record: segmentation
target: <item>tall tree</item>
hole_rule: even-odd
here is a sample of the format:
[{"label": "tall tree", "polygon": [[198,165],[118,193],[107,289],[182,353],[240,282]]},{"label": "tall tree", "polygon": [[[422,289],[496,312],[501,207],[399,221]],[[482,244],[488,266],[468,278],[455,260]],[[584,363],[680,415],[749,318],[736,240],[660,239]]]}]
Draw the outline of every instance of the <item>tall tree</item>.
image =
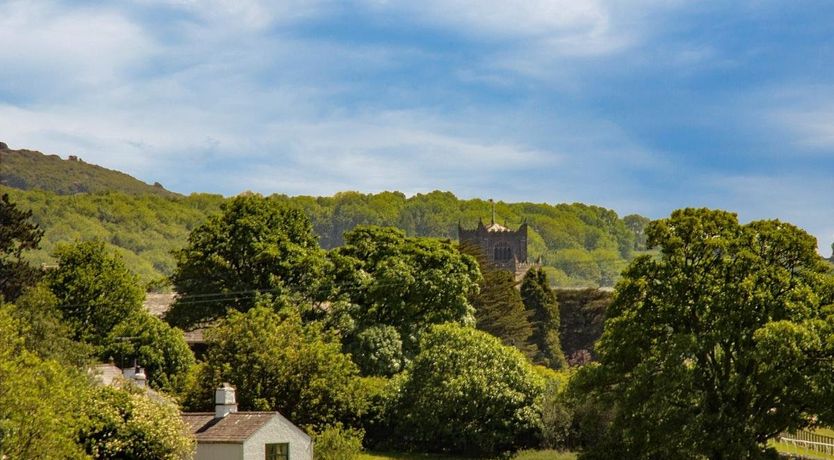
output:
[{"label": "tall tree", "polygon": [[823,398],[832,384],[832,318],[826,305],[832,302],[831,274],[816,250],[816,240],[801,229],[778,221],[757,221],[741,226],[733,213],[701,209],[676,210],[670,218],[652,222],[647,229],[648,245],[660,247],[660,257],[637,257],[622,276],[598,348],[601,365],[583,368],[578,379],[617,407],[609,441],[589,450],[587,458],[707,458],[715,460],[764,457],[768,440],[781,432],[813,424],[815,415],[825,415],[831,405]]},{"label": "tall tree", "polygon": [[310,220],[300,209],[283,204],[277,200],[254,195],[236,197],[223,205],[223,214],[211,217],[205,224],[190,232],[187,246],[176,254],[177,266],[171,280],[179,296],[165,317],[170,323],[187,329],[223,316],[228,308],[245,312],[254,306],[259,295],[267,295],[275,298],[294,295],[301,300],[315,298],[325,264],[324,252],[319,248]]},{"label": "tall tree", "polygon": [[317,324],[303,325],[295,310],[288,309],[286,318],[267,307],[260,306],[243,313],[232,311],[229,316],[207,332],[208,349],[205,362],[188,402],[195,409],[211,408],[214,389],[222,382],[229,382],[236,387],[238,401],[242,410],[278,410],[303,427],[318,429],[339,422],[354,424],[366,406],[365,394],[358,376],[358,369],[349,356],[341,352],[341,345],[337,338],[321,331]]},{"label": "tall tree", "polygon": [[330,257],[334,264],[336,289],[341,295],[360,308],[353,309],[352,315],[357,324],[357,334],[365,328],[386,325],[393,327],[399,333],[405,353],[413,356],[417,345],[417,335],[429,325],[446,322],[456,322],[470,325],[474,324],[474,310],[467,297],[477,291],[480,274],[475,260],[457,251],[451,242],[428,238],[406,237],[403,231],[389,227],[363,226],[345,234],[345,245],[331,252]]},{"label": "tall tree", "polygon": [[0,296],[7,301],[14,301],[22,292],[25,287],[35,284],[40,272],[29,264],[23,257],[24,251],[36,249],[44,232],[37,225],[31,221],[32,210],[25,211],[18,209],[16,205],[10,201],[9,195],[5,193],[0,198]]},{"label": "tall tree", "polygon": [[521,286],[521,296],[528,311],[532,313],[532,322],[534,330],[531,340],[536,345],[538,352],[534,359],[537,363],[555,369],[566,367],[566,360],[561,347],[559,334],[560,328],[560,317],[559,306],[554,291],[550,288],[546,273],[540,268],[533,268],[526,274]]},{"label": "tall tree", "polygon": [[68,325],[72,328],[75,339],[94,344],[100,344],[117,323],[141,310],[144,294],[137,277],[127,268],[119,255],[108,252],[103,242],[97,241],[89,241],[60,247],[54,253],[59,265],[47,273],[47,284],[58,300],[58,307]]},{"label": "tall tree", "polygon": [[499,338],[506,345],[515,347],[522,351],[528,358],[532,359],[539,354],[538,348],[530,340],[534,332],[530,319],[530,314],[525,308],[523,301],[513,274],[508,271],[500,269],[490,264],[480,248],[471,244],[462,243],[459,247],[460,251],[473,257],[477,260],[482,274],[482,278],[479,284],[479,290],[470,296],[471,302],[475,308],[476,327]]}]

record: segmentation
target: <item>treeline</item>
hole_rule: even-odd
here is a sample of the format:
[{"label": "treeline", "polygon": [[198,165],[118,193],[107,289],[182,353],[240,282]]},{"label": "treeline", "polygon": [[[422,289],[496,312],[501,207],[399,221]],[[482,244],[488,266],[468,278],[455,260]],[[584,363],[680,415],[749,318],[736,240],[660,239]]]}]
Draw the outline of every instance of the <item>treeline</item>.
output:
[{"label": "treeline", "polygon": [[[128,265],[146,283],[161,279],[173,273],[175,261],[171,251],[184,246],[188,232],[219,212],[220,205],[229,200],[218,195],[194,194],[187,197],[168,197],[144,194],[135,195],[117,192],[65,195],[36,190],[26,191],[0,187],[0,192],[8,192],[22,207],[33,210],[33,219],[46,231],[40,249],[30,254],[30,260],[37,264],[51,264],[55,261],[50,255],[58,244],[78,240],[99,239],[124,257]],[[643,230],[648,220],[634,215],[621,218],[612,210],[581,204],[500,203],[496,204],[496,220],[514,228],[526,220],[530,225],[528,254],[533,261],[540,257],[550,280],[555,286],[612,286],[621,270],[635,253],[645,249]],[[407,235],[456,239],[458,222],[465,227],[474,227],[480,219],[488,219],[491,214],[491,203],[481,199],[462,200],[447,192],[435,192],[408,197],[395,191],[371,194],[345,192],[329,197],[319,197],[274,195],[268,198],[305,210],[324,249],[343,245],[343,234],[359,225],[393,226],[404,230]]]}]

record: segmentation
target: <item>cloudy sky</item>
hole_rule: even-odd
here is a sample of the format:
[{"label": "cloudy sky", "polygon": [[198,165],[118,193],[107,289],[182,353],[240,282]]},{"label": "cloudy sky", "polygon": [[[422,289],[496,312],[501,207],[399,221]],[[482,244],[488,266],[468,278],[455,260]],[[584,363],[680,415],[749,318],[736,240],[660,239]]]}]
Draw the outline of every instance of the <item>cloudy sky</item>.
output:
[{"label": "cloudy sky", "polygon": [[0,7],[0,139],[14,148],[29,148],[65,156],[72,154],[183,193],[202,191],[231,195],[247,189],[266,193],[327,195],[341,190],[422,192],[448,189],[459,196],[553,203],[579,201],[658,218],[684,206],[707,206],[737,211],[742,219],[778,218],[799,224],[816,235],[826,256],[834,233],[834,4],[826,1],[522,0],[501,2],[456,0],[384,1],[135,0],[130,2],[1,0]]}]

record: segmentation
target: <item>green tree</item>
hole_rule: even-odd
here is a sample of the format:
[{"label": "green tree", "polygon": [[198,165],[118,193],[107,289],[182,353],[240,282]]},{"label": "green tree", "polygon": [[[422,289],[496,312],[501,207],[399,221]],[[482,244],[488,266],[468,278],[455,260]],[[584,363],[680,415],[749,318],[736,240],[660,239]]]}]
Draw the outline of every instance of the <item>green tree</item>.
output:
[{"label": "green tree", "polygon": [[55,296],[42,282],[35,286],[26,289],[14,304],[10,304],[4,307],[9,309],[10,315],[18,321],[25,348],[42,359],[49,359],[64,363],[70,363],[79,367],[88,363],[92,356],[93,350],[89,345],[72,340],[72,329],[62,320],[58,305],[58,301]]},{"label": "green tree", "polygon": [[400,335],[406,356],[412,355],[416,347],[418,334],[430,324],[449,322],[474,324],[474,310],[467,297],[477,291],[480,274],[475,260],[460,253],[450,242],[433,239],[406,237],[402,231],[394,228],[368,226],[359,227],[345,234],[345,245],[331,252],[330,256],[335,268],[334,278],[338,292],[360,307],[353,311],[358,330],[379,325],[393,326]]},{"label": "green tree", "polygon": [[830,380],[832,355],[830,310],[823,307],[832,301],[831,277],[816,250],[816,239],[796,227],[777,221],[758,221],[740,226],[734,214],[703,209],[676,210],[670,218],[652,222],[647,229],[648,245],[661,248],[659,258],[639,257],[625,272],[608,315],[598,349],[601,365],[583,368],[585,387],[614,403],[617,408],[608,443],[601,443],[589,453],[588,458],[610,457],[613,451],[626,458],[703,458],[716,459],[759,458],[765,455],[767,440],[783,431],[804,427],[813,422],[813,416],[827,406],[820,394]]},{"label": "green tree", "polygon": [[136,276],[127,269],[120,256],[107,252],[103,243],[99,241],[90,241],[59,247],[54,254],[58,261],[58,267],[47,273],[47,284],[58,300],[58,307],[64,319],[73,330],[73,338],[94,344],[100,344],[117,323],[141,310],[144,293]]},{"label": "green tree", "polygon": [[0,296],[7,301],[14,301],[22,292],[25,287],[35,283],[40,272],[29,264],[24,258],[24,251],[36,249],[44,233],[37,224],[31,222],[32,210],[22,211],[15,204],[11,202],[8,194],[4,193],[0,198]]},{"label": "green tree", "polygon": [[5,308],[0,308],[0,458],[19,459],[67,459],[84,458],[83,452],[75,442],[76,429],[83,419],[79,420],[78,415],[81,411],[88,386],[86,378],[75,369],[50,360],[42,360],[24,348],[24,340],[20,334],[20,327]]},{"label": "green tree", "polygon": [[477,260],[482,276],[478,291],[470,295],[470,300],[475,309],[476,327],[499,338],[506,345],[515,347],[522,351],[528,358],[532,359],[540,353],[535,344],[530,343],[530,339],[533,334],[533,328],[530,321],[530,314],[525,309],[523,301],[513,274],[508,271],[497,268],[488,262],[481,249],[475,246],[463,243],[459,248],[462,253],[470,255]]},{"label": "green tree", "polygon": [[646,246],[647,238],[646,229],[651,220],[651,219],[635,214],[624,216],[623,221],[625,225],[634,235],[634,250],[642,251],[647,249],[647,244]]},{"label": "green tree", "polygon": [[151,398],[142,391],[103,386],[94,389],[86,406],[86,416],[89,420],[78,433],[78,439],[88,455],[94,459],[153,460],[184,460],[192,458],[195,446],[195,442],[184,423],[175,404],[158,396]]},{"label": "green tree", "polygon": [[283,204],[277,200],[251,195],[239,196],[224,204],[222,215],[212,217],[204,224],[190,233],[187,246],[176,253],[177,267],[171,279],[179,296],[166,315],[166,320],[172,324],[187,328],[222,317],[228,308],[244,312],[253,307],[259,294],[277,297],[296,294],[301,300],[314,298],[320,285],[325,262],[324,253],[319,247],[309,219],[300,209]]},{"label": "green tree", "polygon": [[111,330],[103,344],[101,356],[106,359],[113,356],[123,367],[135,361],[144,367],[148,376],[148,383],[155,388],[171,393],[177,393],[181,391],[190,368],[195,364],[194,356],[187,344],[181,330],[170,326],[162,320],[143,311],[134,314],[118,324]]},{"label": "green tree", "polygon": [[349,350],[354,361],[359,367],[364,375],[390,376],[402,370],[405,364],[402,348],[402,340],[394,326],[381,325],[365,328],[349,339]]},{"label": "green tree", "polygon": [[404,447],[427,451],[439,451],[471,455],[491,455],[536,445],[541,429],[541,413],[537,401],[543,390],[544,382],[518,350],[501,344],[500,340],[482,331],[453,324],[434,325],[421,337],[421,350],[407,371],[399,393],[395,411],[389,415],[389,422],[394,432],[392,437],[400,440]]},{"label": "green tree", "polygon": [[222,382],[229,382],[236,387],[238,404],[242,410],[278,410],[300,426],[317,429],[339,422],[352,426],[366,407],[365,395],[356,366],[348,355],[341,353],[341,345],[336,337],[323,333],[317,323],[303,326],[297,313],[289,308],[285,318],[266,307],[256,307],[245,313],[233,312],[217,326],[206,332],[208,347],[205,363],[191,399],[206,408],[211,407],[213,394],[209,393]]},{"label": "green tree", "polygon": [[534,359],[536,363],[552,368],[562,368],[566,366],[566,361],[561,348],[559,333],[560,329],[560,317],[559,306],[555,294],[549,285],[545,272],[539,268],[533,268],[527,272],[521,286],[521,296],[528,311],[532,312],[532,321],[534,329],[532,340],[539,352]]}]

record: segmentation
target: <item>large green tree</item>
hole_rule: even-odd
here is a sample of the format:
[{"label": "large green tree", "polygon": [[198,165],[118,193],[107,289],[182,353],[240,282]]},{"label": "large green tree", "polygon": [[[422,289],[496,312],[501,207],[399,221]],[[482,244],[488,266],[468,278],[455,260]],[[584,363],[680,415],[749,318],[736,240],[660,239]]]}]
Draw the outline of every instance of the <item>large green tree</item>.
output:
[{"label": "large green tree", "polygon": [[181,391],[190,368],[195,364],[195,359],[186,342],[182,331],[145,312],[141,311],[132,315],[114,327],[103,342],[102,358],[115,358],[122,367],[132,364],[134,360],[145,369],[148,376],[148,383],[155,388],[162,389],[168,392],[175,393]]},{"label": "large green tree", "polygon": [[337,337],[324,333],[317,324],[303,325],[299,316],[293,309],[287,309],[285,317],[266,307],[259,306],[244,313],[233,311],[228,317],[206,333],[209,346],[197,383],[189,400],[193,409],[205,409],[213,406],[213,390],[222,382],[230,382],[237,390],[237,399],[241,410],[278,410],[300,426],[318,429],[339,422],[354,424],[366,406],[365,395],[356,366],[347,354],[343,354]]},{"label": "large green tree", "polygon": [[505,345],[514,346],[523,352],[528,358],[532,359],[539,354],[538,348],[529,340],[533,334],[533,328],[530,319],[530,313],[526,310],[513,273],[498,268],[491,264],[484,255],[482,250],[476,246],[470,244],[462,243],[459,248],[462,252],[471,256],[477,260],[482,276],[479,285],[479,290],[470,294],[470,300],[475,309],[476,327],[501,339]]},{"label": "large green tree", "polygon": [[389,227],[366,226],[357,228],[345,234],[345,245],[331,252],[330,257],[334,265],[335,292],[359,307],[351,311],[357,334],[366,328],[387,325],[393,327],[399,333],[405,353],[410,356],[415,350],[419,333],[432,323],[455,322],[472,325],[474,321],[474,310],[468,298],[477,291],[480,275],[476,260],[457,251],[451,242],[428,238],[407,237],[401,230]]},{"label": "large green tree", "polygon": [[545,272],[540,268],[533,268],[526,274],[521,286],[521,293],[526,309],[531,312],[534,331],[531,339],[539,351],[534,359],[538,363],[551,368],[564,368],[567,363],[561,348],[559,333],[560,329],[560,312],[555,293],[550,287]]},{"label": "large green tree", "polygon": [[39,274],[38,270],[30,265],[28,261],[23,258],[24,251],[36,249],[44,232],[31,220],[32,210],[19,210],[16,205],[11,202],[8,194],[4,193],[0,198],[0,295],[7,301],[14,301],[22,292],[26,286],[34,284]]},{"label": "large green tree", "polygon": [[193,230],[189,236],[187,246],[176,254],[177,266],[171,280],[179,296],[165,317],[171,323],[186,329],[222,317],[229,308],[245,312],[254,306],[258,297],[267,296],[278,298],[289,296],[298,302],[316,298],[325,264],[324,253],[319,247],[309,219],[302,210],[287,205],[275,199],[264,198],[258,195],[237,196],[223,205],[223,214],[212,217],[204,224]]},{"label": "large green tree", "polygon": [[394,445],[426,452],[442,452],[486,456],[532,446],[538,442],[541,430],[541,409],[538,403],[545,381],[537,374],[524,356],[516,348],[502,345],[499,339],[482,331],[453,324],[434,325],[421,338],[421,350],[405,373],[392,410],[388,415]]},{"label": "large green tree", "polygon": [[193,458],[195,441],[181,417],[177,406],[172,402],[159,396],[151,397],[140,389],[101,386],[90,390],[89,398],[81,412],[86,419],[77,435],[78,442],[91,459],[100,460],[188,460]]},{"label": "large green tree", "polygon": [[137,277],[127,268],[119,255],[108,252],[103,242],[97,241],[87,241],[59,247],[54,253],[59,265],[47,273],[47,284],[58,300],[58,307],[64,319],[71,328],[75,339],[94,344],[100,344],[117,323],[141,310],[144,294]]},{"label": "large green tree", "polygon": [[816,240],[801,229],[778,221],[757,221],[741,226],[733,213],[701,209],[684,209],[647,226],[648,245],[660,248],[659,258],[639,257],[623,274],[598,347],[600,366],[586,368],[578,380],[615,405],[616,413],[608,440],[588,452],[588,458],[703,458],[716,459],[760,458],[765,454],[767,440],[783,431],[813,424],[815,414],[825,413],[829,404],[822,398],[830,385],[834,355],[831,348],[831,277],[816,250]]},{"label": "large green tree", "polygon": [[51,360],[43,360],[24,348],[25,341],[20,332],[20,325],[6,308],[0,308],[0,458],[19,459],[67,459],[84,458],[83,452],[74,440],[79,423],[78,416],[84,405],[88,385],[86,377],[75,369]]}]

